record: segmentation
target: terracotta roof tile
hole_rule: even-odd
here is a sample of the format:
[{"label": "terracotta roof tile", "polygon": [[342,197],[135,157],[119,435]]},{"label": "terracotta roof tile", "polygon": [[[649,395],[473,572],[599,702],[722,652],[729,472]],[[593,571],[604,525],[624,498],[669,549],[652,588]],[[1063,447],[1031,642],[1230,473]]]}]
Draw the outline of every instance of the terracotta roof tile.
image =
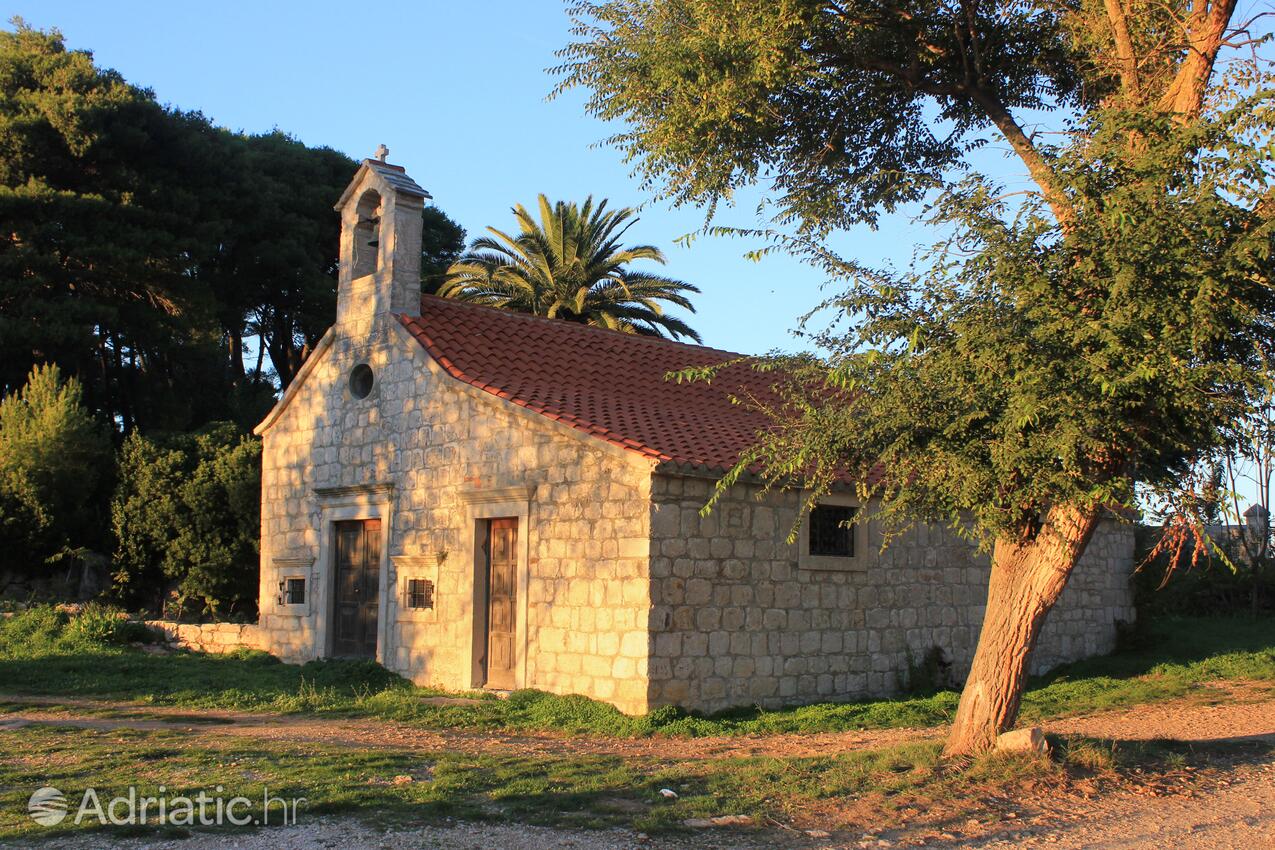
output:
[{"label": "terracotta roof tile", "polygon": [[754,393],[768,393],[769,379],[744,365],[730,367],[711,383],[678,383],[664,379],[667,373],[689,367],[716,364],[740,356],[726,351],[530,316],[425,295],[420,316],[398,318],[442,368],[458,380],[624,448],[663,461],[715,471],[729,469],[766,424],[759,413],[731,403],[730,395],[748,387]]}]

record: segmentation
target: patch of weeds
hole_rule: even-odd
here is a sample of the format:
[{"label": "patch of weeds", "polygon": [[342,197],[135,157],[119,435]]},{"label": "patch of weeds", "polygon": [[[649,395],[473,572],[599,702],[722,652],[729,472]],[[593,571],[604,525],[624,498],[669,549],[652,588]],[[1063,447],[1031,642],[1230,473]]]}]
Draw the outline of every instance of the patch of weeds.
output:
[{"label": "patch of weeds", "polygon": [[906,692],[909,696],[927,696],[953,688],[953,671],[951,662],[943,648],[938,646],[932,646],[917,658],[908,650],[908,670],[905,678]]},{"label": "patch of weeds", "polygon": [[1117,741],[1070,735],[1060,737],[1053,741],[1061,765],[1078,775],[1121,776],[1160,776],[1216,766],[1229,770],[1236,763],[1266,761],[1275,751],[1275,745],[1265,740],[1240,739],[1203,742],[1187,742],[1168,739],[1133,740]]},{"label": "patch of weeds", "polygon": [[1068,767],[1091,773],[1106,773],[1114,770],[1117,766],[1116,749],[1114,742],[1103,741],[1073,736],[1068,736],[1058,740],[1055,745],[1060,761]]},{"label": "patch of weeds", "polygon": [[966,789],[973,787],[1000,790],[1024,787],[1044,781],[1056,786],[1064,785],[1068,779],[1068,773],[1064,765],[1049,755],[1033,753],[993,751],[972,759],[964,769],[947,773],[944,778],[945,799],[960,795]]},{"label": "patch of weeds", "polygon": [[125,645],[132,643],[154,643],[154,635],[144,624],[130,620],[128,614],[120,608],[91,601],[68,619],[64,632],[65,637],[72,646]]}]

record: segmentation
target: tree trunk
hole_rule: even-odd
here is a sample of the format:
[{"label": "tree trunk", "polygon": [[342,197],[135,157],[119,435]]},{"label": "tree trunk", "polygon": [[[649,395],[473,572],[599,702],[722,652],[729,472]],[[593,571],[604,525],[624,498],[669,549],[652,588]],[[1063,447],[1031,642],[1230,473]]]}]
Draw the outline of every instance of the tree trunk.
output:
[{"label": "tree trunk", "polygon": [[963,689],[954,724],[943,755],[947,756],[973,755],[991,748],[999,734],[1012,728],[1017,716],[1033,650],[1045,617],[1056,602],[1098,522],[1098,512],[1064,505],[1051,508],[1037,537],[1026,541],[998,540],[994,546],[987,607],[970,673]]},{"label": "tree trunk", "polygon": [[261,378],[264,354],[265,354],[265,340],[264,335],[259,334],[257,342],[256,361],[252,380],[254,385],[259,383]]},{"label": "tree trunk", "polygon": [[1217,56],[1226,38],[1229,25],[1237,4],[1237,0],[1215,0],[1211,7],[1205,0],[1195,0],[1190,14],[1185,22],[1187,47],[1175,77],[1160,99],[1160,107],[1177,115],[1191,118],[1199,114]]},{"label": "tree trunk", "polygon": [[293,362],[295,358],[293,351],[291,326],[276,316],[272,322],[272,332],[266,340],[269,355],[279,381],[281,391],[288,387],[294,375]]},{"label": "tree trunk", "polygon": [[244,354],[242,332],[232,328],[227,330],[229,346],[229,364],[232,386],[239,387],[245,382],[246,372],[243,360]]}]

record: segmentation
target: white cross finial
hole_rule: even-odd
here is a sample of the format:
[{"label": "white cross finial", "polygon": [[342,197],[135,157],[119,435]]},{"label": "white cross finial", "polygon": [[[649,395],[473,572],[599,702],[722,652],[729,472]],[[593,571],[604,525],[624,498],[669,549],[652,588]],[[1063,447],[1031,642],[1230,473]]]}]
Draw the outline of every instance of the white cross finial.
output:
[{"label": "white cross finial", "polygon": [[389,149],[383,144],[379,144],[374,154],[375,158],[381,162],[385,162],[389,152]]}]

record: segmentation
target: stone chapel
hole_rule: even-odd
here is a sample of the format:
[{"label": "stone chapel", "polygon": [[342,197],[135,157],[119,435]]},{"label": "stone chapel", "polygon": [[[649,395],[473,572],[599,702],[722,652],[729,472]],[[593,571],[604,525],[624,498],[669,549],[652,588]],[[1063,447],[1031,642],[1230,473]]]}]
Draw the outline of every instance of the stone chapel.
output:
[{"label": "stone chapel", "polygon": [[[422,210],[429,193],[383,156],[363,161],[336,206],[341,222],[339,289],[335,320],[257,431],[264,441],[259,630],[266,649],[291,662],[328,657],[369,657],[417,682],[456,690],[532,688],[587,695],[635,714],[666,703],[703,711],[880,696],[897,692],[912,661],[939,647],[959,678],[971,661],[985,602],[988,562],[945,528],[920,526],[881,551],[881,533],[852,490],[832,493],[803,519],[798,541],[787,543],[802,494],[739,483],[708,516],[700,513],[715,480],[731,466],[761,425],[756,414],[729,401],[730,382],[679,384],[664,379],[669,371],[733,358],[729,352],[422,296],[420,277]],[[1132,620],[1133,528],[1110,520],[1099,529],[1043,631],[1034,657],[1037,671],[1114,648],[1117,622]],[[732,381],[760,381],[752,370],[738,370]]]}]

